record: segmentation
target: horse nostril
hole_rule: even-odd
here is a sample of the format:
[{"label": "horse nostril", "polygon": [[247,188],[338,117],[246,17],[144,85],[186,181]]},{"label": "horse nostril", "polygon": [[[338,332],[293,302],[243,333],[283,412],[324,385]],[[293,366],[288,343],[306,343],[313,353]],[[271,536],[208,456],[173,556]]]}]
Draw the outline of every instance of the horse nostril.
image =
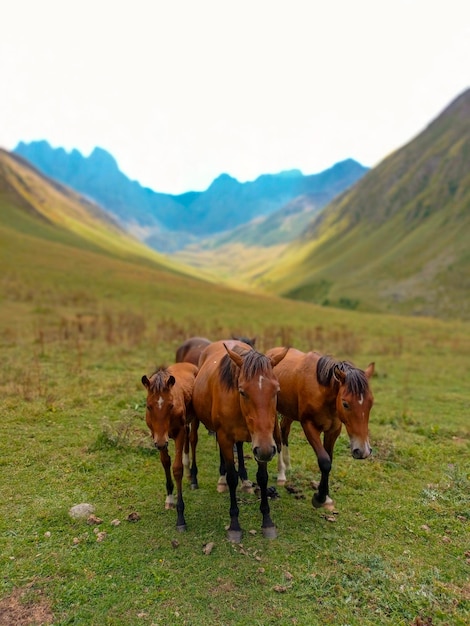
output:
[{"label": "horse nostril", "polygon": [[360,459],[362,455],[361,452],[362,451],[358,448],[354,448],[356,449],[353,449],[352,454],[353,458],[358,459]]}]

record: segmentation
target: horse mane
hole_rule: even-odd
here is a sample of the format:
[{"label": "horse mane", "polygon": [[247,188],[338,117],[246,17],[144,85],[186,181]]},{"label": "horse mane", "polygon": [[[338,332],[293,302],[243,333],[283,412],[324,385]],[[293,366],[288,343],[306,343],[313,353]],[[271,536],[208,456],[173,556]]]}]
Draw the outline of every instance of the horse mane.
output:
[{"label": "horse mane", "polygon": [[167,388],[168,371],[165,366],[160,366],[151,376],[149,380],[149,391],[153,393],[161,393]]},{"label": "horse mane", "polygon": [[334,375],[334,369],[337,368],[346,374],[345,383],[348,392],[357,396],[366,393],[368,389],[368,380],[364,371],[356,367],[348,361],[338,361],[328,355],[321,356],[317,364],[317,379],[320,384],[324,386],[329,386]]},{"label": "horse mane", "polygon": [[270,360],[267,356],[253,349],[246,350],[240,346],[235,346],[232,350],[244,357],[241,371],[237,367],[228,354],[221,359],[219,373],[221,384],[229,390],[236,388],[239,375],[242,371],[246,379],[251,379],[258,375],[267,374],[270,370]]}]

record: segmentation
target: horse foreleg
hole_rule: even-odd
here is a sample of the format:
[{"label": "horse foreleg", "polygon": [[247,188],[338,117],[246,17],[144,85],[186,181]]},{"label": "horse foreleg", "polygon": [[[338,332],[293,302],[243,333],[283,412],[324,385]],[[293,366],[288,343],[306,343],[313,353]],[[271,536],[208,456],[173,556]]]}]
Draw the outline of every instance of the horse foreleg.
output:
[{"label": "horse foreleg", "polygon": [[174,485],[171,474],[171,459],[167,448],[163,448],[159,450],[160,456],[160,460],[164,469],[165,474],[166,478],[166,490],[167,494],[165,502],[165,509],[170,509],[174,508],[174,500],[173,493]]},{"label": "horse foreleg", "polygon": [[269,501],[267,495],[268,474],[267,469],[267,463],[258,462],[257,480],[261,493],[260,511],[262,515],[262,533],[265,538],[276,538],[277,536],[276,528],[270,516],[270,510]]},{"label": "horse foreleg", "polygon": [[286,470],[290,469],[291,465],[290,460],[290,454],[288,444],[288,439],[292,422],[292,421],[285,417],[282,417],[280,427],[281,447],[281,451],[278,457],[278,468],[277,483],[280,485],[284,485],[286,481]]},{"label": "horse foreleg", "polygon": [[329,495],[329,476],[331,469],[331,458],[325,449],[321,441],[320,433],[310,421],[302,421],[302,427],[308,441],[314,450],[316,454],[321,475],[320,482],[317,489],[312,498],[312,505],[316,508],[324,507],[328,508],[333,506],[333,501]]},{"label": "horse foreleg", "polygon": [[189,438],[190,440],[192,460],[190,471],[191,489],[198,489],[198,478],[197,480],[198,471],[196,457],[196,451],[198,440],[198,435],[199,421],[195,417],[191,424],[190,434]]},{"label": "horse foreleg", "polygon": [[182,491],[183,469],[183,452],[185,437],[185,429],[182,428],[175,439],[175,458],[172,469],[173,469],[173,474],[177,489],[177,501],[176,505],[177,515],[177,520],[176,524],[177,530],[182,531],[186,530],[186,523],[184,515],[184,503]]}]

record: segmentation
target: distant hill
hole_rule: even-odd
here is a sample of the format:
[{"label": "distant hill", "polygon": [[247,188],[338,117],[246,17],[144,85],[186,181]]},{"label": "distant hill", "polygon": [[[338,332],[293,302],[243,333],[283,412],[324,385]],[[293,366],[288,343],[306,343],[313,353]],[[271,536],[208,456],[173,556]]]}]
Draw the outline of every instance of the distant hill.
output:
[{"label": "distant hill", "polygon": [[178,195],[163,194],[141,186],[138,182],[129,180],[119,169],[113,157],[103,149],[96,147],[89,157],[83,157],[76,149],[69,153],[62,148],[52,148],[46,140],[27,143],[20,142],[13,152],[25,158],[46,175],[70,187],[93,200],[117,217],[123,226],[149,245],[163,252],[177,250],[200,239],[235,228],[256,218],[269,215],[299,196],[312,194],[329,200],[358,180],[369,170],[351,159],[339,163],[321,173],[305,176],[299,170],[263,175],[251,182],[241,183],[227,174],[222,174],[203,192],[189,192]]},{"label": "distant hill", "polygon": [[302,235],[255,275],[253,282],[271,292],[302,300],[360,310],[383,311],[470,319],[470,89],[453,101],[416,139],[391,155],[365,176],[351,189],[336,199],[314,218]]},{"label": "distant hill", "polygon": [[[95,203],[59,183],[47,178],[21,157],[0,149],[0,239],[5,250],[20,235],[22,246],[39,239],[50,245],[59,244],[70,252],[72,249],[86,251],[185,275],[196,275],[190,268],[185,268],[157,253],[127,233],[112,216]],[[38,263],[44,254],[45,247],[42,254],[31,259],[33,264]],[[12,264],[16,260],[12,252]],[[62,280],[68,280],[65,274]]]}]

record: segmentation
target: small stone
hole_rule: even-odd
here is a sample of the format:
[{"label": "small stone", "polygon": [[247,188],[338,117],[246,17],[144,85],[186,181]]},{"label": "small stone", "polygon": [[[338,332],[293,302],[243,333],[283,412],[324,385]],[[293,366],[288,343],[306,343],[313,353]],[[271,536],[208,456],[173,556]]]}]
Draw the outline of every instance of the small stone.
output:
[{"label": "small stone", "polygon": [[107,534],[105,531],[102,531],[97,533],[97,537],[96,538],[97,542],[101,542],[106,538]]},{"label": "small stone", "polygon": [[75,519],[84,519],[89,517],[94,511],[93,505],[86,503],[81,503],[74,506],[70,508],[69,513],[70,516]]},{"label": "small stone", "polygon": [[80,539],[78,537],[74,537],[73,539],[73,543],[74,545],[78,545],[80,543]]},{"label": "small stone", "polygon": [[209,542],[203,546],[203,552],[205,555],[209,555],[212,551],[215,546],[214,542]]},{"label": "small stone", "polygon": [[113,519],[110,523],[111,525],[116,527],[120,525],[121,521],[118,519]]},{"label": "small stone", "polygon": [[87,519],[87,523],[90,525],[98,525],[102,523],[103,521],[102,519],[93,514],[91,514]]},{"label": "small stone", "polygon": [[179,544],[179,541],[175,539],[174,538],[171,542],[171,544],[174,549],[178,548]]},{"label": "small stone", "polygon": [[46,531],[44,534],[44,535],[46,538],[50,538],[51,537],[51,533],[50,531]]},{"label": "small stone", "polygon": [[133,512],[129,514],[127,518],[127,521],[131,522],[135,522],[140,520],[141,519],[140,515],[136,512]]}]

